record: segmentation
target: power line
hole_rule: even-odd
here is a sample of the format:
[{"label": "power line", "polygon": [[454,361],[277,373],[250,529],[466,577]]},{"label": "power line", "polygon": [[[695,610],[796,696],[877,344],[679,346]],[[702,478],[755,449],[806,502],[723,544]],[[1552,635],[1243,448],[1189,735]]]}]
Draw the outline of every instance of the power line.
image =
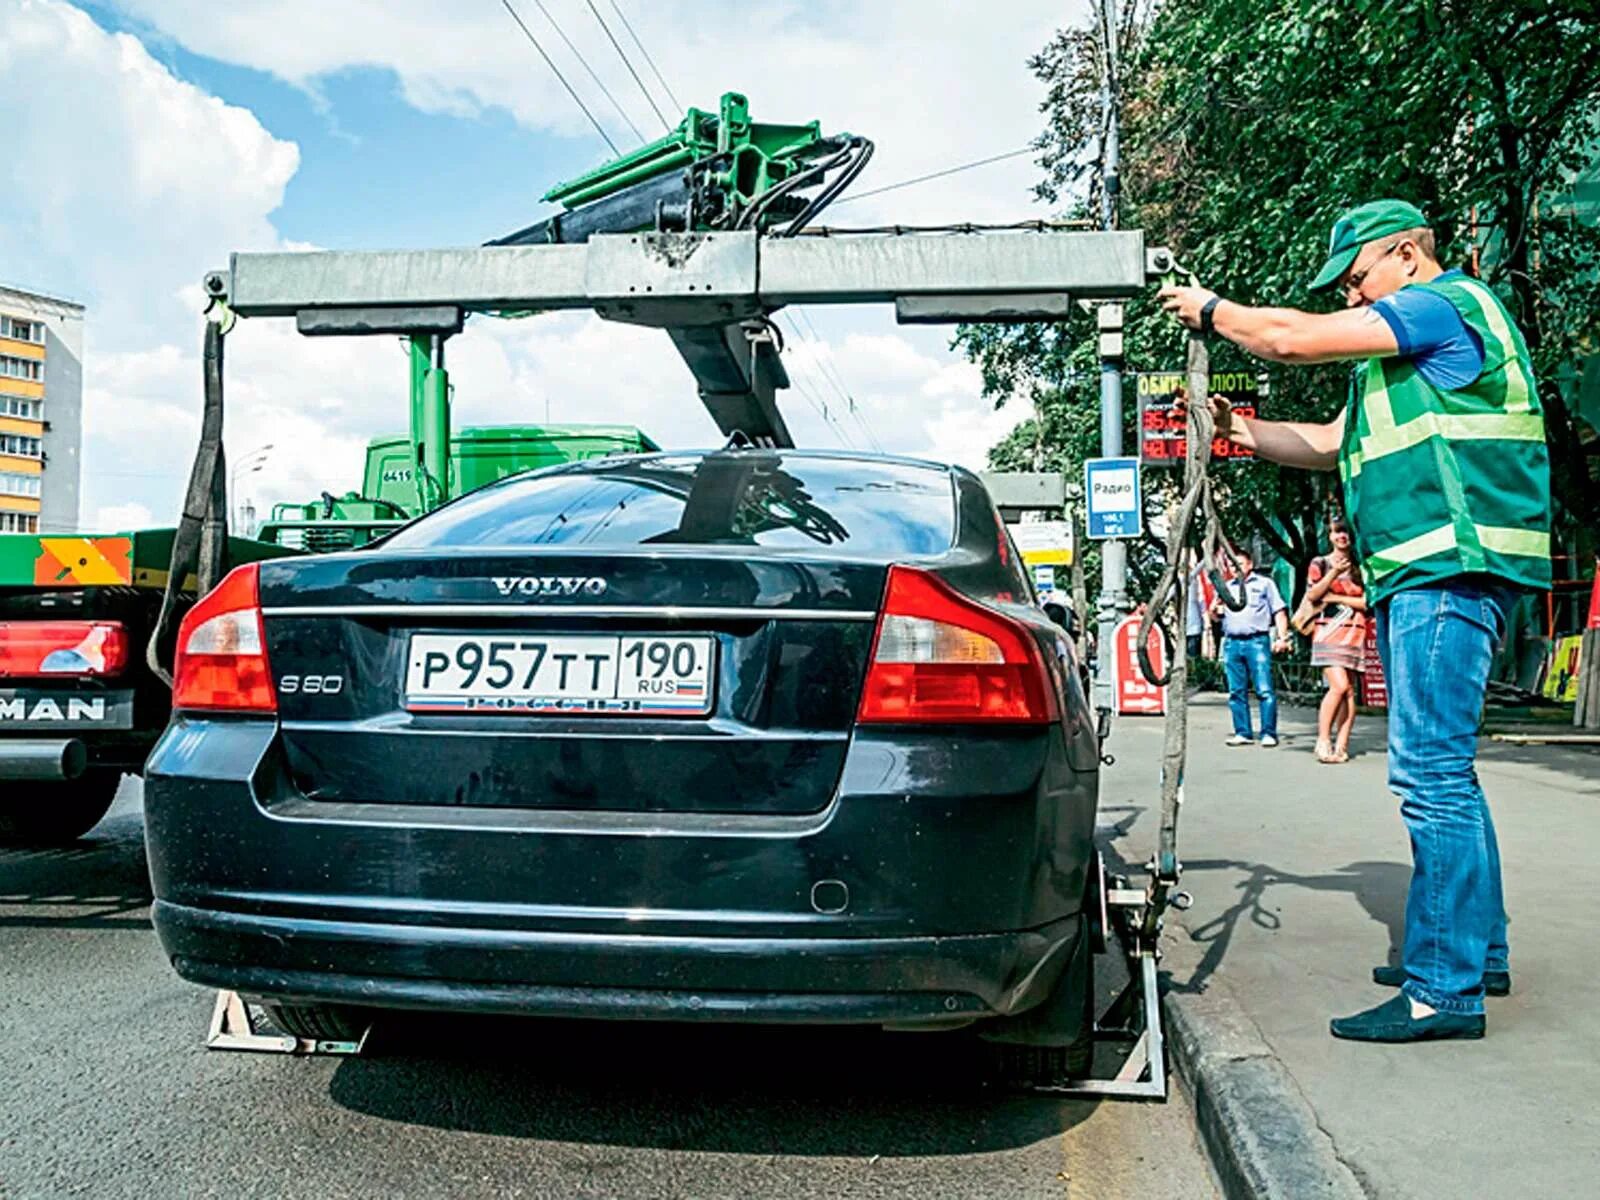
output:
[{"label": "power line", "polygon": [[600,78],[548,10],[542,0],[534,0],[535,4],[607,99],[642,144],[648,141],[626,112],[606,85]]},{"label": "power line", "polygon": [[578,105],[602,139],[614,153],[620,155],[619,149],[552,60],[531,30],[516,11],[509,0],[501,0],[502,4],[560,82],[574,102]]},{"label": "power line", "polygon": [[646,99],[667,132],[671,132],[672,127],[663,114],[615,37],[601,15],[593,0],[585,0],[588,6]]},{"label": "power line", "polygon": [[[823,419],[844,447],[855,449],[854,441],[833,416],[825,399],[819,399],[819,393],[813,392],[813,386],[796,374],[791,378],[796,387]],[[785,318],[796,344],[809,344],[801,333],[793,318],[787,313],[780,313],[781,317]],[[816,368],[819,375],[826,381],[827,377],[818,364]]]},{"label": "power line", "polygon": [[[820,337],[805,310],[797,307],[797,311],[822,349],[815,359],[815,368],[819,376],[843,399],[846,409],[880,453],[886,452],[839,374],[835,363],[832,375],[828,368],[832,353],[831,348]],[[854,449],[854,441],[832,414],[826,401],[810,382],[797,375],[793,379],[796,389],[818,414],[842,445]],[[656,79],[676,110],[683,107],[671,90],[648,50],[615,0],[610,0],[611,6],[648,64]],[[586,1],[657,115],[666,124],[665,119],[591,0]],[[788,325],[797,343],[806,343],[805,339],[790,316]]]},{"label": "power line", "polygon": [[618,5],[617,0],[610,0],[611,6],[634,42],[643,55],[653,74],[677,112],[685,111],[684,106],[678,101],[656,65],[653,58]]},{"label": "power line", "polygon": [[844,398],[847,410],[875,449],[882,453],[887,452],[868,421],[864,412],[856,401],[852,390],[846,385],[831,346],[817,331],[807,311],[802,307],[796,305],[796,313],[809,332],[814,343],[821,347],[818,364],[824,375]]},{"label": "power line", "polygon": [[849,196],[835,201],[835,206],[851,203],[856,201],[983,166],[1035,152],[1034,147],[1030,146],[962,164]]},{"label": "power line", "polygon": [[[790,379],[795,389],[817,412],[842,446],[854,448],[849,438],[832,414],[825,398],[821,398],[811,382],[796,374],[791,374]],[[785,320],[790,332],[792,345],[803,344],[805,340],[787,312],[775,315]]]}]

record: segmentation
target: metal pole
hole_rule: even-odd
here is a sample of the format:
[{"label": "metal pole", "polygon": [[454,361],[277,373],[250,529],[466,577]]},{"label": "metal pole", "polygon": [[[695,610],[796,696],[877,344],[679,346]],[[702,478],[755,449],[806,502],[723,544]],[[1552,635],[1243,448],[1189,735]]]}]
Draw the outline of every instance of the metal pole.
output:
[{"label": "metal pole", "polygon": [[232,467],[228,474],[229,484],[228,493],[231,507],[239,506],[241,516],[237,523],[242,528],[245,522],[242,514],[244,510],[239,497],[238,479],[241,473],[258,474],[263,468],[266,457],[274,448],[273,443],[266,443],[255,448],[243,455]]},{"label": "metal pole", "polygon": [[451,421],[448,382],[445,366],[444,336],[435,335],[430,338],[429,361],[423,384],[423,424],[422,467],[428,481],[429,498],[424,502],[424,511],[430,511],[446,502],[450,495],[450,433]]},{"label": "metal pole", "polygon": [[[1125,542],[1114,539],[1101,542],[1102,586],[1098,599],[1098,637],[1095,697],[1097,708],[1113,707],[1111,684],[1115,626],[1132,607],[1127,591],[1127,555]],[[1123,454],[1122,357],[1122,306],[1106,304],[1098,312],[1101,385],[1101,455],[1107,458]],[[1116,92],[1116,0],[1099,0],[1105,58],[1103,97],[1106,134],[1102,158],[1102,222],[1107,231],[1115,228],[1119,162],[1118,100]]]},{"label": "metal pole", "polygon": [[419,514],[430,510],[430,493],[426,479],[422,450],[427,441],[425,388],[431,357],[431,343],[427,336],[411,336],[407,338],[409,371],[409,429],[412,479],[416,494],[415,512]]},{"label": "metal pole", "polygon": [[1102,227],[1108,231],[1116,229],[1120,179],[1119,85],[1116,42],[1118,22],[1116,0],[1101,0],[1105,59],[1105,77],[1103,83],[1104,118],[1106,131],[1102,167]]}]

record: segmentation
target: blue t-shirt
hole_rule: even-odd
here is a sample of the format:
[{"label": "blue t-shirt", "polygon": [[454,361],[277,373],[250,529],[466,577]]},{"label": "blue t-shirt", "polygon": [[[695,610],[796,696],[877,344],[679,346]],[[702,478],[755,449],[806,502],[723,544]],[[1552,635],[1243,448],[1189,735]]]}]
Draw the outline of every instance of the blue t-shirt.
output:
[{"label": "blue t-shirt", "polygon": [[[1375,302],[1372,307],[1392,329],[1399,347],[1399,357],[1411,360],[1425,380],[1439,390],[1450,390],[1465,387],[1476,379],[1484,364],[1484,352],[1478,337],[1449,301],[1420,287],[1408,286]],[[1464,276],[1460,270],[1450,270],[1438,277],[1441,281]]]}]

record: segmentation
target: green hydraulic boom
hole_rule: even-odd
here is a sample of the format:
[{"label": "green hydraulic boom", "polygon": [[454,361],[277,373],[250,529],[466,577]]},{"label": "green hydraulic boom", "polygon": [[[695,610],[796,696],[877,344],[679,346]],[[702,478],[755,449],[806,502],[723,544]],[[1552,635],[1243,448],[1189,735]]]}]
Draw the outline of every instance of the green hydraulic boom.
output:
[{"label": "green hydraulic boom", "polygon": [[795,233],[850,184],[871,158],[872,142],[852,134],[824,136],[818,121],[798,125],[754,123],[750,118],[748,99],[739,93],[725,92],[715,113],[691,107],[676,129],[657,140],[550,189],[541,199],[562,204],[566,211],[489,243],[499,245],[584,242],[594,233],[710,231],[752,228]]}]

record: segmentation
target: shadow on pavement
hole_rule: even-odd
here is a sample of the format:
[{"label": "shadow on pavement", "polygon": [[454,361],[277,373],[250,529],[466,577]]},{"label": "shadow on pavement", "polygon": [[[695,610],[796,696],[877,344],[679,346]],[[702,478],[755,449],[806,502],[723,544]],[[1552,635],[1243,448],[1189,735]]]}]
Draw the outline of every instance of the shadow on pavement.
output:
[{"label": "shadow on pavement", "polygon": [[1201,962],[1189,980],[1172,982],[1173,991],[1202,992],[1208,979],[1224,960],[1239,923],[1244,920],[1268,932],[1277,932],[1282,919],[1264,903],[1269,890],[1276,886],[1300,887],[1320,891],[1350,893],[1373,920],[1386,928],[1392,949],[1403,945],[1405,902],[1411,876],[1410,865],[1385,861],[1356,862],[1326,874],[1302,875],[1281,871],[1266,864],[1222,859],[1186,861],[1185,873],[1243,872],[1245,877],[1235,885],[1240,894],[1238,899],[1219,915],[1190,929],[1192,940],[1206,947]]},{"label": "shadow on pavement", "polygon": [[[1192,941],[1205,947],[1201,961],[1190,979],[1180,981],[1163,972],[1167,989],[1187,993],[1202,993],[1210,977],[1223,963],[1240,922],[1246,920],[1266,932],[1277,932],[1282,918],[1265,903],[1269,890],[1277,885],[1351,894],[1372,920],[1386,928],[1393,960],[1404,941],[1404,910],[1412,871],[1409,864],[1384,861],[1355,862],[1325,874],[1305,875],[1284,871],[1262,863],[1223,859],[1183,860],[1184,879],[1192,883],[1196,875],[1212,872],[1242,872],[1244,877],[1234,885],[1240,896],[1218,915],[1189,929]],[[1142,809],[1136,806],[1106,806],[1101,813],[1126,812],[1130,815],[1110,826],[1102,825],[1097,834],[1109,873],[1127,875],[1136,887],[1145,886],[1146,872],[1123,856],[1121,839],[1128,834]]]},{"label": "shadow on pavement", "polygon": [[[1535,766],[1568,775],[1572,794],[1600,798],[1600,746],[1587,746],[1552,744],[1521,744],[1482,739],[1479,743],[1478,758],[1481,766],[1490,766],[1504,764]],[[1492,805],[1511,800],[1496,781],[1490,781],[1484,786]],[[1559,735],[1581,732],[1569,728],[1558,728],[1549,732]]]},{"label": "shadow on pavement", "polygon": [[511,1137],[602,1145],[798,1157],[921,1157],[970,1154],[1015,1148],[1057,1136],[1087,1117],[1093,1105],[1046,1100],[984,1089],[967,1040],[960,1033],[886,1034],[876,1030],[766,1028],[502,1019],[394,1017],[373,1031],[376,1055],[342,1061],[329,1084],[334,1101],[356,1112],[396,1122]]},{"label": "shadow on pavement", "polygon": [[152,897],[139,814],[134,813],[113,814],[77,843],[65,847],[40,849],[0,849],[0,927],[68,929],[151,929],[147,910]]}]

